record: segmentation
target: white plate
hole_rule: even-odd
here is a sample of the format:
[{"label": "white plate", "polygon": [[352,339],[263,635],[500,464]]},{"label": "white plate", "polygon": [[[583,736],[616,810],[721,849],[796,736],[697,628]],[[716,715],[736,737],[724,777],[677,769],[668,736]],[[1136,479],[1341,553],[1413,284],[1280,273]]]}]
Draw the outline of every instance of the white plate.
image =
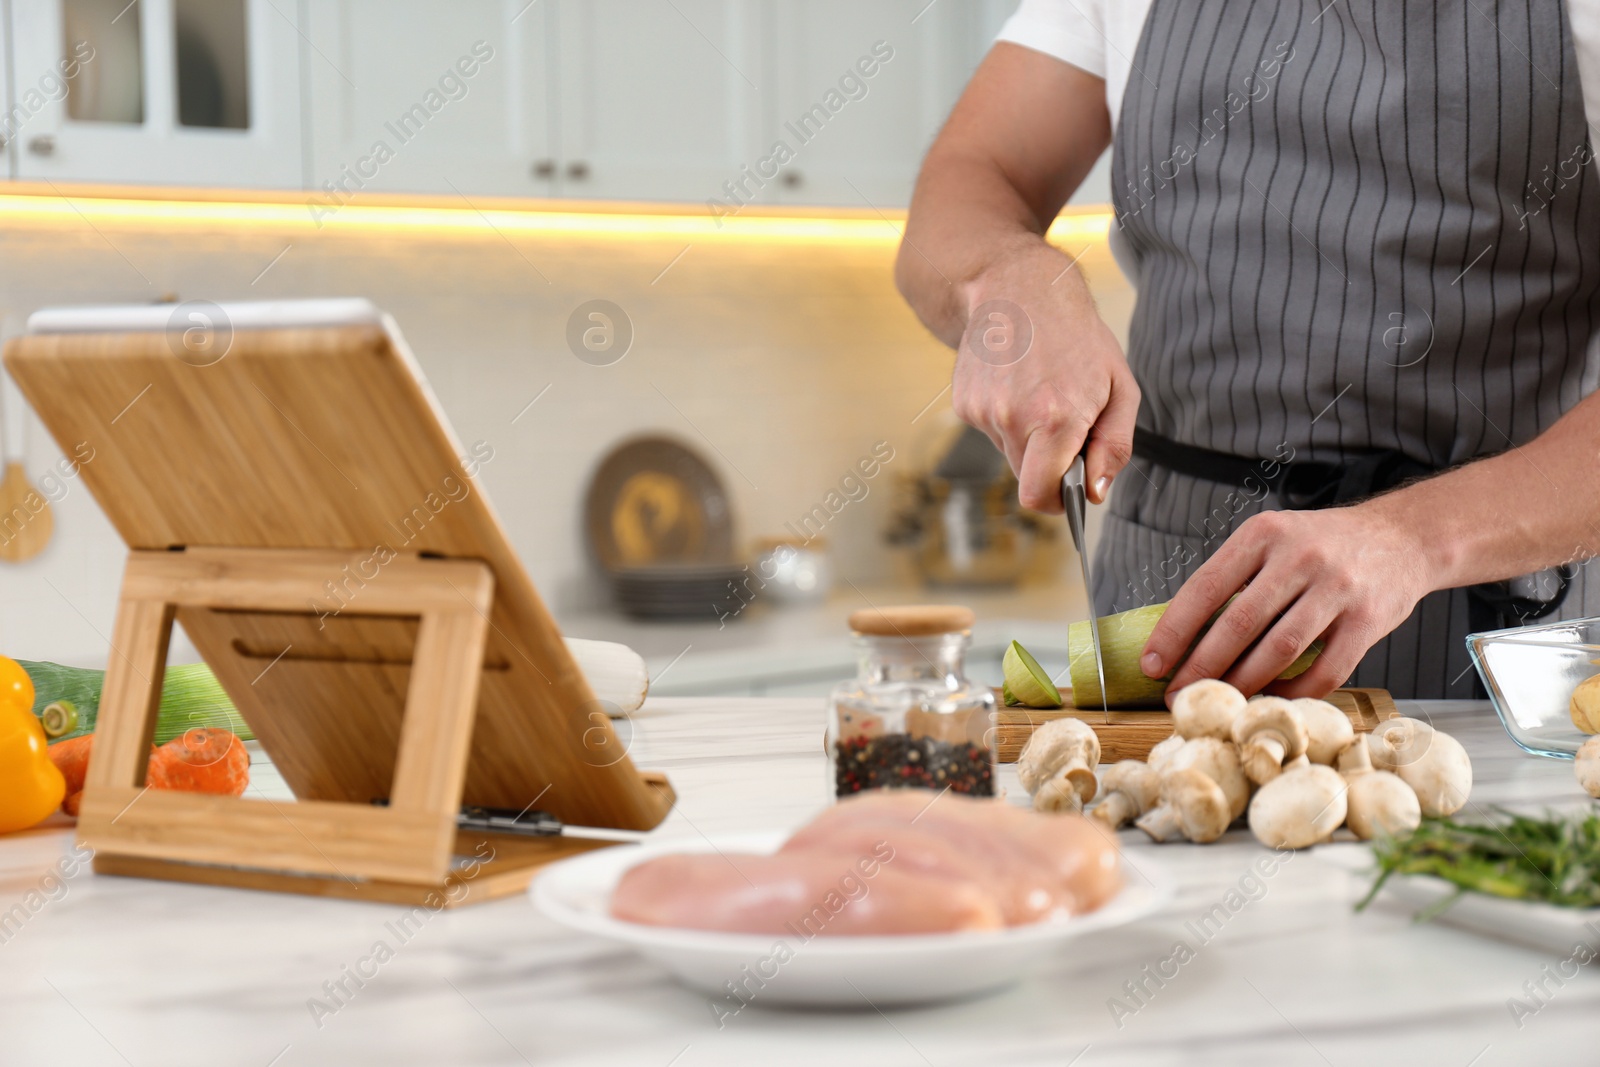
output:
[{"label": "white plate", "polygon": [[[1139,874],[1124,866],[1127,884],[1117,896],[1094,912],[997,931],[872,937],[818,937],[805,942],[795,936],[728,933],[651,926],[621,921],[609,915],[610,895],[621,876],[631,866],[665,854],[710,852],[772,853],[788,838],[786,833],[766,833],[697,841],[685,840],[599,850],[553,864],[536,879],[530,891],[540,910],[565,925],[626,944],[668,968],[685,983],[712,996],[730,1012],[747,1002],[754,1004],[863,1007],[924,1003],[995,991],[1021,980],[1071,938],[1136,921],[1161,908],[1172,895],[1168,880],[1141,856]],[[728,989],[729,982],[741,988],[738,1000]]]},{"label": "white plate", "polygon": [[[1462,894],[1449,908],[1432,921],[1498,939],[1567,956],[1580,943],[1600,952],[1600,908],[1584,909],[1564,907],[1541,902],[1514,900],[1471,891]],[[1391,897],[1418,913],[1456,892],[1456,886],[1435,876],[1394,874],[1388,878],[1379,897]],[[1339,844],[1319,847],[1314,856],[1369,881],[1376,876],[1378,865],[1368,845]]]}]

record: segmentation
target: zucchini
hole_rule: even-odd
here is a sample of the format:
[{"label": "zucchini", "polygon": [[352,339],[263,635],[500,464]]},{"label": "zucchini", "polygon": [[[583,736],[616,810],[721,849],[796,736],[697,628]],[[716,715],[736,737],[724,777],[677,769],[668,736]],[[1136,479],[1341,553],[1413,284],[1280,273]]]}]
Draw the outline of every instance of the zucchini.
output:
[{"label": "zucchini", "polygon": [[[206,663],[167,666],[153,741],[159,745],[198,727],[227,729],[246,741],[254,736]],[[67,731],[51,736],[52,743],[93,732],[97,720],[105,671],[72,667],[46,662],[17,660],[32,681],[35,689],[34,715],[42,717],[52,704],[65,704],[76,711],[76,723]]]},{"label": "zucchini", "polygon": [[75,704],[67,700],[54,700],[37,713],[46,735],[51,740],[63,738],[77,731],[79,726],[79,717]]},{"label": "zucchini", "polygon": [[[1158,709],[1164,706],[1164,697],[1171,674],[1161,679],[1150,679],[1140,670],[1139,661],[1150,635],[1169,605],[1163,602],[1100,618],[1099,623],[1107,697],[1104,705],[1111,708],[1135,709],[1140,708]],[[1068,638],[1069,663],[1073,703],[1076,708],[1098,708],[1102,705],[1089,621],[1070,623]],[[1308,669],[1322,649],[1322,641],[1317,641],[1280,675],[1280,679],[1294,678]],[[1196,639],[1196,643],[1220,614],[1220,609]]]}]

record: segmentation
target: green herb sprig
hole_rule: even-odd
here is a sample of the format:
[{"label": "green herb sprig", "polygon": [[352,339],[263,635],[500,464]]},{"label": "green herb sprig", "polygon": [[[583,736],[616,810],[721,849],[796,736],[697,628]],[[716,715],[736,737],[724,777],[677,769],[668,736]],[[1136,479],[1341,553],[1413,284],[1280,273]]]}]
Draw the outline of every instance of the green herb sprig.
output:
[{"label": "green herb sprig", "polygon": [[1460,823],[1446,818],[1429,819],[1407,836],[1373,842],[1380,873],[1356,910],[1365,909],[1392,874],[1429,874],[1456,885],[1457,891],[1418,914],[1417,921],[1427,921],[1444,912],[1464,892],[1477,892],[1508,899],[1536,901],[1577,908],[1600,907],[1600,811],[1573,817],[1547,813],[1543,819],[1502,811],[1503,820],[1479,824]]}]

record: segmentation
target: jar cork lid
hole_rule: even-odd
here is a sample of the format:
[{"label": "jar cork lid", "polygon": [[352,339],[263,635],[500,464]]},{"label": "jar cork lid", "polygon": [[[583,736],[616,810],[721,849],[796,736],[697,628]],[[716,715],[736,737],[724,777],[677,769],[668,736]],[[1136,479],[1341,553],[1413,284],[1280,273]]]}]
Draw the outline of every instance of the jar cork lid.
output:
[{"label": "jar cork lid", "polygon": [[967,607],[946,605],[909,605],[857,610],[849,616],[848,625],[854,633],[873,636],[917,637],[969,631],[975,622],[975,613]]}]

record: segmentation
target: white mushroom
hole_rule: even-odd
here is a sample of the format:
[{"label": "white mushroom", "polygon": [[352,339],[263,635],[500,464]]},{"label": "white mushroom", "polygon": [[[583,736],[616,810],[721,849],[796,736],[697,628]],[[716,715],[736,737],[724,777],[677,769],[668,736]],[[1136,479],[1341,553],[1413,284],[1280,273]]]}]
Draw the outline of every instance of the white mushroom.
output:
[{"label": "white mushroom", "polygon": [[1345,712],[1329,702],[1312,698],[1301,698],[1291,701],[1299,712],[1308,737],[1307,754],[1312,764],[1333,765],[1337,757],[1354,738],[1354,728]]},{"label": "white mushroom", "polygon": [[1167,764],[1174,753],[1184,745],[1186,739],[1174,733],[1153,746],[1147,757],[1147,763],[1159,773],[1165,770]]},{"label": "white mushroom", "polygon": [[1102,800],[1089,814],[1110,830],[1116,830],[1147,811],[1158,803],[1160,792],[1160,775],[1146,763],[1135,760],[1122,760],[1107,769],[1101,783]]},{"label": "white mushroom", "polygon": [[1209,843],[1222,835],[1231,821],[1228,800],[1218,784],[1202,772],[1194,769],[1173,770],[1162,777],[1161,803],[1138,819],[1136,825],[1157,842],[1171,841],[1181,836],[1197,843]]},{"label": "white mushroom", "polygon": [[1082,721],[1071,718],[1061,718],[1046,722],[1037,727],[1019,756],[1016,766],[1020,782],[1033,798],[1035,810],[1052,812],[1079,811],[1095,796],[1097,789],[1095,771],[1100,755],[1099,740],[1093,729]]},{"label": "white mushroom", "polygon": [[1250,798],[1250,786],[1241,766],[1237,750],[1231,743],[1211,737],[1203,737],[1187,741],[1170,757],[1161,772],[1163,776],[1178,770],[1195,769],[1205,774],[1218,784],[1229,802],[1230,821],[1244,814]]},{"label": "white mushroom", "polygon": [[1288,700],[1271,696],[1252,699],[1233,724],[1232,738],[1239,746],[1239,754],[1247,776],[1253,783],[1264,784],[1272,780],[1282,771],[1284,763],[1306,752],[1308,737],[1298,709]]},{"label": "white mushroom", "polygon": [[1347,826],[1360,840],[1370,840],[1378,836],[1396,837],[1416,829],[1420,824],[1422,813],[1416,794],[1404,780],[1391,772],[1373,769],[1365,739],[1355,739],[1337,757],[1337,769],[1347,782]]},{"label": "white mushroom", "polygon": [[1249,826],[1255,836],[1267,847],[1298,849],[1326,840],[1345,820],[1347,814],[1346,783],[1333,768],[1320,765],[1308,765],[1283,771],[1259,789],[1249,806]]},{"label": "white mushroom", "polygon": [[1458,741],[1420,720],[1397,717],[1384,721],[1367,739],[1370,759],[1375,768],[1394,772],[1414,790],[1424,816],[1435,817],[1453,815],[1465,805],[1472,786],[1471,760]]},{"label": "white mushroom", "polygon": [[1201,679],[1185,687],[1174,696],[1171,708],[1175,734],[1186,739],[1212,737],[1225,741],[1230,740],[1233,722],[1247,705],[1246,699],[1238,689],[1220,679]]},{"label": "white mushroom", "polygon": [[1600,736],[1594,736],[1585,741],[1577,751],[1574,768],[1577,779],[1580,784],[1591,797],[1600,798]]}]

